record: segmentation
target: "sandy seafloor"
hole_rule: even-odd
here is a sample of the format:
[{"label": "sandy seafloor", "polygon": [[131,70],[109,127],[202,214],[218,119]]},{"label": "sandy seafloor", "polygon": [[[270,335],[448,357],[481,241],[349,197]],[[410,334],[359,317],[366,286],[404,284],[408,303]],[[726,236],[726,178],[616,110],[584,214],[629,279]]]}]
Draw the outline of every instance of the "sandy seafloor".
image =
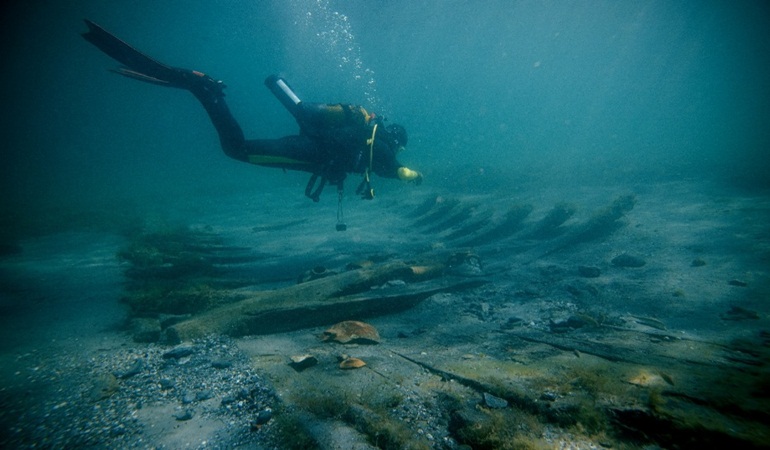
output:
[{"label": "sandy seafloor", "polygon": [[[327,326],[267,335],[234,338],[211,336],[189,343],[190,354],[175,359],[165,354],[174,346],[157,343],[135,343],[123,327],[128,309],[122,302],[126,264],[115,257],[128,238],[109,231],[73,230],[18,241],[20,251],[0,258],[0,448],[290,448],[299,444],[324,448],[688,448],[702,445],[693,434],[731,445],[770,447],[767,429],[770,394],[768,374],[770,263],[770,196],[692,180],[628,186],[591,186],[569,189],[529,186],[507,194],[447,195],[427,187],[390,187],[373,202],[345,199],[346,232],[334,232],[336,201],[330,188],[320,204],[313,204],[294,188],[200,200],[142,217],[147,228],[170,222],[208,231],[230,245],[264,255],[255,262],[231,267],[240,276],[254,276],[255,289],[271,289],[290,284],[302,272],[318,265],[334,268],[375,256],[406,259],[437,249],[467,248],[445,237],[464,222],[428,230],[453,215],[440,215],[427,225],[409,214],[430,198],[457,199],[475,216],[490,210],[495,221],[513,204],[529,204],[534,209],[524,222],[534,224],[556,205],[567,202],[577,211],[563,226],[583,223],[622,195],[634,194],[636,203],[614,233],[551,252],[559,236],[541,238],[519,253],[522,238],[517,233],[471,248],[480,257],[486,283],[474,289],[437,294],[402,312],[364,319],[379,329],[383,343],[372,346],[321,343],[317,337]],[[620,419],[605,425],[590,424],[589,411],[633,411],[635,404],[655,421]],[[290,355],[313,353],[320,363],[300,373],[287,367]],[[340,404],[367,409],[375,419],[359,420],[324,410]],[[368,367],[353,371],[339,371],[336,360],[342,353],[362,358]],[[298,423],[312,438],[302,444],[287,441],[285,429]],[[619,267],[610,261],[622,253],[643,259],[642,267]],[[399,439],[371,429],[376,421],[393,421]],[[485,443],[467,433],[474,427],[503,437]],[[508,400],[504,407],[484,398],[484,387],[495,385],[495,398]],[[542,404],[578,418],[572,421],[543,413]],[[599,269],[598,277],[579,274],[579,265]],[[325,395],[338,398],[320,406]]]}]

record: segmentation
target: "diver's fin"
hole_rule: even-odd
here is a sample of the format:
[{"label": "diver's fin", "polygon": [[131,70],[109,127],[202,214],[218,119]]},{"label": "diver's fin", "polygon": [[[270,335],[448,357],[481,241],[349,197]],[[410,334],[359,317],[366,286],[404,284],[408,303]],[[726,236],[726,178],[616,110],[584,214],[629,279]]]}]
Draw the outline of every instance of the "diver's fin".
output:
[{"label": "diver's fin", "polygon": [[172,86],[172,84],[168,81],[163,80],[141,73],[135,71],[124,67],[120,67],[115,69],[110,69],[111,72],[134,79],[146,82],[163,86]]},{"label": "diver's fin", "polygon": [[98,25],[91,21],[86,19],[85,22],[89,28],[88,32],[81,34],[85,39],[94,45],[106,54],[128,68],[130,72],[148,77],[157,80],[165,81],[173,84],[174,78],[178,77],[175,69],[160,62],[144,54],[110,33]]},{"label": "diver's fin", "polygon": [[202,94],[218,96],[223,96],[222,91],[226,86],[221,82],[201,72],[168,66],[144,54],[127,43],[118,38],[90,20],[84,19],[89,31],[82,34],[84,38],[124,66],[113,70],[113,72],[135,79],[155,84],[186,89]]}]

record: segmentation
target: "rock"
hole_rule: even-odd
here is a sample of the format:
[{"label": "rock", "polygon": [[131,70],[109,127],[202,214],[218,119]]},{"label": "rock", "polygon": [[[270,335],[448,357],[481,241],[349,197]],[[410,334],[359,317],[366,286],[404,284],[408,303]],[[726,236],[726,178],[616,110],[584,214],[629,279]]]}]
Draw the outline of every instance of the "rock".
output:
[{"label": "rock", "polygon": [[483,395],[485,407],[486,406],[489,408],[496,409],[500,409],[508,407],[508,402],[504,399],[495,396],[488,393],[484,393]]},{"label": "rock", "polygon": [[639,257],[624,253],[617,256],[610,261],[614,266],[619,267],[637,268],[645,265],[646,261]]},{"label": "rock", "polygon": [[586,278],[596,278],[601,275],[601,271],[598,267],[588,266],[578,266],[577,270],[579,275]]},{"label": "rock", "polygon": [[181,400],[182,404],[188,404],[192,403],[196,400],[196,396],[193,392],[188,390],[183,393]]},{"label": "rock", "polygon": [[343,321],[326,330],[320,338],[324,341],[334,341],[345,344],[348,343],[371,344],[376,344],[380,342],[380,337],[376,329],[372,326],[366,323],[358,321]]},{"label": "rock", "polygon": [[163,359],[179,359],[193,354],[196,350],[194,346],[190,345],[183,344],[176,347],[162,354]]},{"label": "rock", "polygon": [[746,287],[748,284],[744,281],[742,281],[737,279],[733,279],[729,281],[728,280],[728,284],[732,286],[742,287]]},{"label": "rock", "polygon": [[174,418],[179,421],[185,421],[189,420],[193,418],[193,412],[189,409],[185,409],[185,410],[178,413],[174,415]]},{"label": "rock", "polygon": [[706,263],[703,259],[697,258],[691,261],[691,267],[701,267],[706,265]]},{"label": "rock", "polygon": [[119,385],[116,377],[112,374],[107,373],[101,375],[96,378],[90,392],[90,399],[95,402],[112,396],[118,389]]},{"label": "rock", "polygon": [[292,368],[298,372],[302,371],[317,364],[319,362],[315,356],[308,354],[304,355],[297,355],[290,357],[291,361],[289,364]]},{"label": "rock", "polygon": [[220,359],[219,359],[211,361],[211,366],[216,369],[224,369],[232,367],[232,362],[228,360]]},{"label": "rock", "polygon": [[258,413],[255,422],[256,425],[262,425],[266,423],[271,420],[272,416],[272,409],[270,408],[265,408]]},{"label": "rock", "polygon": [[122,379],[126,379],[138,374],[142,371],[144,367],[144,363],[142,359],[137,358],[127,370],[123,371],[114,372],[113,375],[118,378]]},{"label": "rock", "polygon": [[213,397],[213,393],[211,390],[207,389],[203,390],[196,393],[195,398],[198,401],[204,401],[209,399]]}]

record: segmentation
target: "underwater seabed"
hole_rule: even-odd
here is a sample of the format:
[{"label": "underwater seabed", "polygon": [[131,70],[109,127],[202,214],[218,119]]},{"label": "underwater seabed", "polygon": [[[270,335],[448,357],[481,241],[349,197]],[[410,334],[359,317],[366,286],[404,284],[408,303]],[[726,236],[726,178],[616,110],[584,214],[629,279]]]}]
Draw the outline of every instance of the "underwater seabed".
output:
[{"label": "underwater seabed", "polygon": [[[688,182],[617,187],[585,187],[574,190],[530,188],[506,195],[473,195],[438,192],[426,187],[382,194],[373,202],[345,199],[346,232],[334,232],[336,206],[333,194],[314,205],[291,190],[271,191],[256,205],[254,195],[222,198],[202,206],[178,207],[174,220],[150,220],[119,235],[72,233],[25,240],[1,259],[4,335],[0,389],[0,419],[2,447],[54,447],[327,448],[524,449],[547,448],[761,448],[770,446],[770,332],[768,298],[770,290],[770,198]],[[365,321],[379,332],[378,340],[342,343],[319,339],[327,328],[343,320]]]}]

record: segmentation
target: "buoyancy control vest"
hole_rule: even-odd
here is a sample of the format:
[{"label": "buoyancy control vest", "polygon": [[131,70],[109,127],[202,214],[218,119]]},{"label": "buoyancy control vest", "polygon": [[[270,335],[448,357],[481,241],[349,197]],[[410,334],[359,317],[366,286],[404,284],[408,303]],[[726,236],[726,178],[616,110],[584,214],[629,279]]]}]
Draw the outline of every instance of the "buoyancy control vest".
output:
[{"label": "buoyancy control vest", "polygon": [[[371,148],[373,137],[372,125],[376,125],[379,120],[374,114],[370,114],[361,106],[349,104],[306,103],[302,101],[284,79],[272,74],[265,80],[265,84],[288,111],[292,114],[299,126],[301,133],[322,144],[323,148],[333,148],[337,151],[341,147],[350,147],[352,143],[357,148],[349,149],[349,154],[343,151],[335,155],[329,155],[329,163],[323,167],[319,167],[319,172],[312,175],[306,187],[305,194],[315,202],[319,201],[321,193],[327,182],[338,186],[338,190],[342,191],[342,183],[346,175],[345,169],[356,171],[366,169],[368,178],[368,170],[371,166]],[[360,142],[360,146],[354,144]]]}]

